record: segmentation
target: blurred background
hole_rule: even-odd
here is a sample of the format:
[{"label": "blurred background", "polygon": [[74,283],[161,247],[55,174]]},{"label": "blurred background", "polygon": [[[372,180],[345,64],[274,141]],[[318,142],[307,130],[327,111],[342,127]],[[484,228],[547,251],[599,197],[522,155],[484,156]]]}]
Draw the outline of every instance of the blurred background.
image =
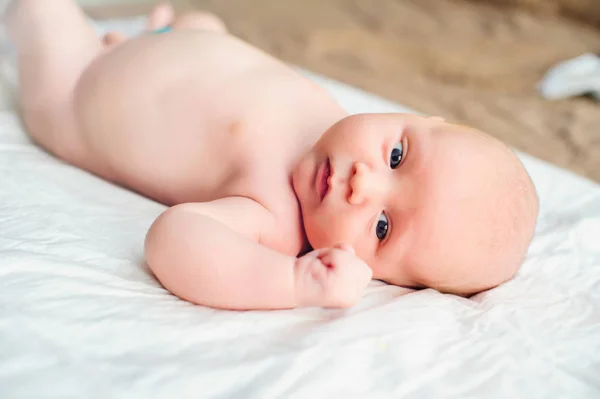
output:
[{"label": "blurred background", "polygon": [[[600,104],[590,97],[580,97],[551,102],[542,98],[536,88],[547,70],[557,63],[583,54],[600,52],[600,0],[267,0],[171,0],[178,11],[194,8],[212,11],[224,20],[232,33],[283,60],[347,83],[410,107],[422,113],[442,116],[451,121],[470,125],[494,135],[515,148],[600,182]],[[79,0],[93,18],[112,18],[143,14],[151,8],[155,0]]]}]

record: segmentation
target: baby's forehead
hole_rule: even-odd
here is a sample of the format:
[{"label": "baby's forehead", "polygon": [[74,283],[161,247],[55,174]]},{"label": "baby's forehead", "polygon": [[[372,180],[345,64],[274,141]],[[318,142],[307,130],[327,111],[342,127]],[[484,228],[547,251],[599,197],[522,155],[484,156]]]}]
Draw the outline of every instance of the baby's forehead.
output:
[{"label": "baby's forehead", "polygon": [[[430,149],[436,152],[435,157],[442,158],[445,162],[454,161],[454,163],[446,166],[459,166],[469,161],[472,169],[472,164],[476,162],[484,164],[497,163],[512,162],[512,157],[506,157],[510,150],[500,141],[476,129],[457,124],[444,123],[436,126],[432,129],[427,136]],[[462,173],[468,173],[471,171],[467,169]],[[474,173],[478,170],[470,170]]]}]

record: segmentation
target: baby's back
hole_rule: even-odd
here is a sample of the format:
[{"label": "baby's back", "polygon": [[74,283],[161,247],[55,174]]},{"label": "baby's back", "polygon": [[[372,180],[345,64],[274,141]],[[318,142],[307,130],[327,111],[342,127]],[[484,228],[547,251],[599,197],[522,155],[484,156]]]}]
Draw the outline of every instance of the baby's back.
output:
[{"label": "baby's back", "polygon": [[[342,116],[342,111],[324,91],[283,64],[228,35],[190,31],[181,31],[163,35],[148,35],[128,41],[95,61],[83,75],[76,91],[78,121],[99,167],[99,174],[167,204],[208,201],[227,196],[247,196],[265,203],[275,199],[260,196],[275,197],[289,191],[289,174],[297,158],[310,148],[326,128]],[[277,191],[274,186],[286,186]]]}]

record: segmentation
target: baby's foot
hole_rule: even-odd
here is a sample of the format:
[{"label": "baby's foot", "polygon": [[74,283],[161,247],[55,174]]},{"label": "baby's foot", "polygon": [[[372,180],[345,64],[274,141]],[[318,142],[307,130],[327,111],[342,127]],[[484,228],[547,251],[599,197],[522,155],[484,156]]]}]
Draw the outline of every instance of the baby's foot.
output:
[{"label": "baby's foot", "polygon": [[170,26],[171,26],[174,20],[175,16],[174,10],[171,4],[164,2],[155,6],[151,12],[148,17],[147,28],[149,31],[153,31]]},{"label": "baby's foot", "polygon": [[165,2],[157,5],[149,15],[147,29],[150,31],[155,31],[167,27],[171,27],[174,29],[187,29],[208,31],[220,33],[227,33],[227,28],[223,21],[215,15],[211,13],[205,12],[194,11],[175,17],[175,13],[171,4]]},{"label": "baby's foot", "polygon": [[[169,3],[160,3],[154,7],[148,16],[146,29],[149,31],[155,31],[162,28],[170,26],[172,24],[174,17],[174,11],[172,7]],[[102,40],[104,47],[109,48],[118,45],[127,40],[127,36],[120,32],[112,31],[114,32],[109,32],[103,36]]]}]

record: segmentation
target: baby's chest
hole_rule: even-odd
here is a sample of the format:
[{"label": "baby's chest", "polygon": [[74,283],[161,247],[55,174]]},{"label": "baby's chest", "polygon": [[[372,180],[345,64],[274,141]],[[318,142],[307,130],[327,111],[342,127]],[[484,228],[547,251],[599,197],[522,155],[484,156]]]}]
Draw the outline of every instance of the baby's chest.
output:
[{"label": "baby's chest", "polygon": [[298,140],[299,134],[278,126],[270,126],[266,123],[239,118],[235,118],[226,123],[211,127],[204,133],[205,137],[202,138],[203,157],[207,162],[206,168],[219,169],[224,169],[230,173],[226,180],[236,179],[251,180],[254,185],[269,186],[288,179],[291,165],[298,156],[296,151],[304,151]]}]

